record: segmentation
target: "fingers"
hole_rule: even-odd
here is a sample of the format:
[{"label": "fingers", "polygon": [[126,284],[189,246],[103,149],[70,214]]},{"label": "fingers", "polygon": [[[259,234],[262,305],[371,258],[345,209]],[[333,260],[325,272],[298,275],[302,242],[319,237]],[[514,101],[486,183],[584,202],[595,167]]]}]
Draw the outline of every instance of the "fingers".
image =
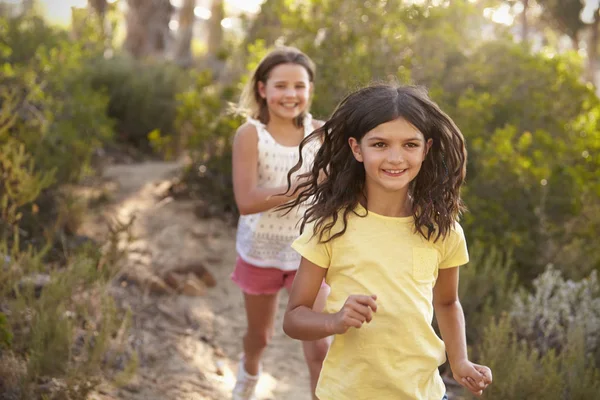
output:
[{"label": "fingers", "polygon": [[461,379],[461,384],[474,394],[478,396],[482,394],[482,388],[476,382],[472,377],[466,376]]},{"label": "fingers", "polygon": [[492,383],[493,380],[492,373],[491,369],[488,367],[476,364],[474,364],[475,369],[483,376],[483,380],[486,386]]},{"label": "fingers", "polygon": [[369,307],[374,312],[378,311],[377,310],[377,305],[376,301],[377,297],[376,295],[353,295],[348,298],[347,303],[357,303],[361,305]]},{"label": "fingers", "polygon": [[349,327],[361,328],[364,322],[370,323],[374,315],[372,314],[377,311],[376,296],[374,295],[350,295],[341,310],[337,314],[336,333],[345,333]]},{"label": "fingers", "polygon": [[359,329],[366,320],[366,317],[363,315],[357,312],[353,311],[349,311],[347,314],[345,319],[348,325]]},{"label": "fingers", "polygon": [[373,312],[371,308],[365,305],[364,305],[357,303],[351,303],[347,306],[357,315],[357,319],[359,319],[363,322],[367,322],[368,323],[372,320],[373,314]]},{"label": "fingers", "polygon": [[353,327],[358,329],[362,327],[362,324],[366,321],[366,317],[358,312],[353,310],[347,304],[340,312],[340,321],[341,325],[340,329],[342,329],[337,333],[345,333],[348,328]]}]

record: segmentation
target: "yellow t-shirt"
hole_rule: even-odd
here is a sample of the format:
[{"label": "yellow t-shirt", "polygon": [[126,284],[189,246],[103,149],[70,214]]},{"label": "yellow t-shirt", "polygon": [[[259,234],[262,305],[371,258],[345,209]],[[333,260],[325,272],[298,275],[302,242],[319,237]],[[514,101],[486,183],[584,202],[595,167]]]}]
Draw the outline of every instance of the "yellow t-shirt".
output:
[{"label": "yellow t-shirt", "polygon": [[[431,326],[433,316],[432,291],[440,268],[456,267],[468,263],[468,253],[463,231],[458,222],[447,237],[434,243],[414,232],[413,217],[399,218],[382,216],[369,211],[365,218],[366,210],[360,205],[349,217],[346,233],[326,243],[319,243],[318,236],[313,236],[312,227],[307,227],[304,232],[292,245],[302,256],[320,267],[327,268],[326,281],[331,288],[325,311],[331,314],[339,311],[350,294],[377,294],[378,309],[370,323],[365,323],[360,329],[350,328],[344,335],[336,335],[324,362],[316,393],[320,400],[440,400],[446,391],[437,367],[445,362],[445,346]],[[333,228],[332,234],[338,231],[340,225]]]}]

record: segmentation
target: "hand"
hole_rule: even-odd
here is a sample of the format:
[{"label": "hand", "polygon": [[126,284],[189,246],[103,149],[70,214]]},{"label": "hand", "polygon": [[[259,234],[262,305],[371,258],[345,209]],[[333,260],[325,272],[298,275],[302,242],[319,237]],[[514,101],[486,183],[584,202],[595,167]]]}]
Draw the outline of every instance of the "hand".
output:
[{"label": "hand", "polygon": [[475,364],[467,360],[465,360],[451,366],[454,379],[463,386],[470,390],[475,396],[480,396],[488,385],[492,383],[492,373],[489,367]]},{"label": "hand", "polygon": [[343,334],[351,327],[360,328],[364,322],[369,323],[372,319],[373,313],[377,311],[376,295],[350,295],[338,313],[333,314],[333,328],[332,330],[334,334]]}]

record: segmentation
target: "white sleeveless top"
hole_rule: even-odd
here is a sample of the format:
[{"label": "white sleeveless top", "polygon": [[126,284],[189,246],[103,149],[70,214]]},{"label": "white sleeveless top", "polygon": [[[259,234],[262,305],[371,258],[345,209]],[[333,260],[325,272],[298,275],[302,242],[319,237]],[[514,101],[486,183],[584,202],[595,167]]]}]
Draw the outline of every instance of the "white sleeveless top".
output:
[{"label": "white sleeveless top", "polygon": [[[236,240],[236,249],[239,256],[246,262],[258,267],[271,267],[290,271],[298,269],[301,256],[291,248],[291,244],[299,235],[299,221],[307,207],[300,205],[285,215],[272,209],[267,211],[246,215],[241,215],[239,219]],[[299,160],[299,150],[298,146],[289,147],[278,144],[260,121],[249,118],[248,122],[256,127],[258,135],[258,185],[264,187],[278,187],[287,186],[287,173]],[[312,166],[316,152],[319,146],[316,140],[303,148],[303,166],[296,174],[308,172]],[[305,138],[313,131],[312,116],[308,113],[303,122]]]}]

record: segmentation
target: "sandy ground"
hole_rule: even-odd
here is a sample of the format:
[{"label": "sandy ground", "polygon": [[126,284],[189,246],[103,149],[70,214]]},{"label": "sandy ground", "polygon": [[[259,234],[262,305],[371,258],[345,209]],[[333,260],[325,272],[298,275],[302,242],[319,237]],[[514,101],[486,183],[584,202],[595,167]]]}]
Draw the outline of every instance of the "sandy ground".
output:
[{"label": "sandy ground", "polygon": [[[235,229],[219,219],[199,219],[195,213],[198,204],[191,201],[174,201],[164,195],[171,179],[176,176],[181,166],[176,163],[149,163],[114,165],[105,169],[104,175],[109,201],[88,215],[80,233],[99,239],[106,234],[106,221],[118,219],[124,222],[135,216],[135,221],[132,227],[135,239],[128,244],[129,256],[122,272],[134,279],[116,280],[111,290],[120,305],[132,311],[132,325],[128,342],[138,356],[139,364],[134,378],[126,385],[118,388],[108,383],[103,384],[90,398],[94,399],[155,400],[228,399],[234,382],[237,363],[241,350],[241,337],[245,329],[245,317],[242,294],[229,279],[235,260]],[[288,294],[282,293],[274,338],[264,357],[264,373],[258,385],[257,398],[262,399],[309,400],[308,385],[308,373],[304,362],[300,343],[285,336],[281,327],[281,320]],[[188,296],[176,293],[168,294],[153,294],[143,283],[164,275],[164,272],[185,265],[203,265],[216,280],[216,286],[204,288],[204,296]]]}]

